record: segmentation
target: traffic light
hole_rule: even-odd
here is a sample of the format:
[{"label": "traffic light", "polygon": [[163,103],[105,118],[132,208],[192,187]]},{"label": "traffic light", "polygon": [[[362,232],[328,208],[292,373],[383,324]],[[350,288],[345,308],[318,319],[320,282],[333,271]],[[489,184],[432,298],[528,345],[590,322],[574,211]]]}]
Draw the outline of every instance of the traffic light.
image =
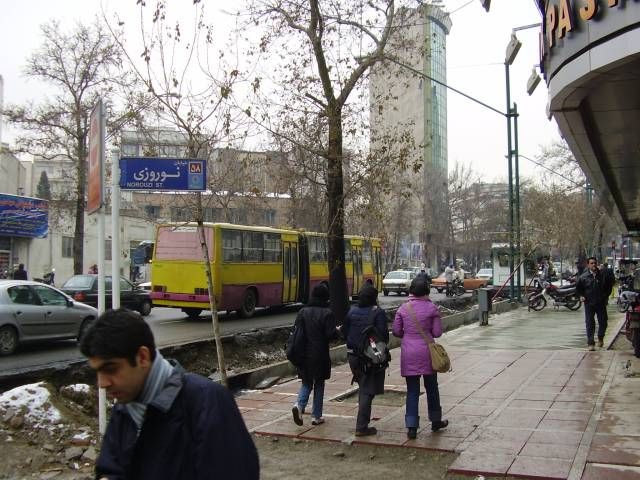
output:
[{"label": "traffic light", "polygon": [[490,7],[491,0],[480,0],[481,3],[484,9],[489,13]]}]

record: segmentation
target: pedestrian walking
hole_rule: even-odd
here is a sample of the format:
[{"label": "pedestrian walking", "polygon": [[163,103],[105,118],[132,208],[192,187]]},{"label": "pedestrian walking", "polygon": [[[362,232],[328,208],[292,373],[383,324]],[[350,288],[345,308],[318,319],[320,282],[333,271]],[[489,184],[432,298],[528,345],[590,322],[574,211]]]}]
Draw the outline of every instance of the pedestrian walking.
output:
[{"label": "pedestrian walking", "polygon": [[585,321],[587,340],[587,348],[591,351],[595,350],[595,317],[597,317],[598,325],[597,337],[598,339],[598,345],[601,349],[604,344],[604,338],[607,327],[607,322],[606,307],[608,299],[612,286],[608,286],[610,281],[598,267],[597,260],[594,256],[587,259],[587,269],[578,279],[576,286],[576,294],[580,295],[585,307]]},{"label": "pedestrian walking", "polygon": [[446,296],[452,296],[452,285],[454,280],[457,276],[456,271],[453,264],[449,264],[444,271],[444,276],[446,283]]},{"label": "pedestrian walking", "polygon": [[350,309],[345,320],[342,331],[346,341],[348,360],[353,376],[353,380],[359,384],[358,408],[355,435],[360,436],[376,435],[377,431],[376,427],[370,426],[372,402],[375,396],[384,393],[384,383],[385,369],[367,369],[362,354],[363,346],[366,340],[366,330],[372,326],[376,336],[388,345],[389,335],[387,324],[387,318],[385,312],[377,306],[378,290],[372,285],[368,283],[363,286],[358,295],[358,304]]},{"label": "pedestrian walking", "polygon": [[147,323],[137,313],[124,309],[106,311],[94,323],[83,337],[80,344],[81,351],[88,359],[89,366],[97,372],[98,387],[105,388],[109,397],[116,400],[96,464],[96,479],[147,480],[185,480],[221,478],[255,480],[259,479],[259,465],[257,452],[232,395],[226,388],[203,377],[185,372],[177,363],[166,360],[156,348],[153,335]]},{"label": "pedestrian walking", "polygon": [[25,269],[24,264],[20,263],[18,266],[17,270],[13,273],[13,279],[18,280],[26,280],[28,279],[28,275],[26,270]]},{"label": "pedestrian walking", "polygon": [[442,332],[441,318],[438,308],[430,301],[428,285],[422,277],[415,277],[410,286],[410,296],[407,302],[397,310],[392,327],[392,331],[395,336],[402,339],[401,344],[401,376],[405,377],[407,390],[405,412],[405,422],[408,439],[415,439],[420,425],[419,407],[420,381],[422,377],[426,392],[428,417],[431,422],[431,430],[435,432],[448,426],[448,420],[442,419],[442,409],[440,400],[437,373],[432,367],[429,349],[423,334],[436,338],[441,336]]},{"label": "pedestrian walking", "polygon": [[293,420],[298,425],[303,425],[302,415],[305,411],[311,393],[313,390],[312,419],[312,425],[318,425],[324,423],[323,412],[323,405],[325,381],[331,377],[331,362],[329,352],[329,344],[331,340],[338,337],[335,318],[329,307],[329,290],[325,284],[319,284],[313,288],[308,305],[302,308],[298,313],[296,320],[296,325],[300,325],[304,332],[305,344],[303,365],[297,367],[298,377],[303,381],[299,390],[297,400],[292,409]]}]

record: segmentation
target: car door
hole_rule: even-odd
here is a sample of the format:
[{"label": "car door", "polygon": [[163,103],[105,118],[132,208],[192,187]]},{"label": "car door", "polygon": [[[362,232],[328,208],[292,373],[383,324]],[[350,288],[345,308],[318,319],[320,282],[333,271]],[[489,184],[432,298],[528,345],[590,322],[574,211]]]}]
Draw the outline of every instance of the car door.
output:
[{"label": "car door", "polygon": [[25,340],[42,336],[46,331],[42,306],[39,304],[39,300],[29,285],[17,285],[6,289],[10,300],[9,307],[15,320],[19,327],[21,332],[21,339]]},{"label": "car door", "polygon": [[59,292],[45,285],[33,285],[33,289],[37,295],[42,305],[42,309],[44,317],[45,327],[48,336],[73,336],[78,333],[79,325],[79,320],[69,308],[66,297]]}]

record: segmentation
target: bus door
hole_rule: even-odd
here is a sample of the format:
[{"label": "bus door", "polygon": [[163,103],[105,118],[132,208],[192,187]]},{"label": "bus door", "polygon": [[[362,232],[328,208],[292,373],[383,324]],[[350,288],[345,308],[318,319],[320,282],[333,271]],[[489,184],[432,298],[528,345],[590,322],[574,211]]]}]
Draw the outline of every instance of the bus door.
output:
[{"label": "bus door", "polygon": [[353,273],[353,284],[352,293],[354,296],[357,295],[361,288],[363,283],[363,268],[362,249],[362,245],[354,245],[352,242],[352,251]]},{"label": "bus door", "polygon": [[381,290],[382,288],[382,277],[383,277],[382,273],[381,252],[379,246],[372,246],[372,256],[374,279],[374,285],[376,289]]},{"label": "bus door", "polygon": [[283,241],[283,294],[282,299],[283,303],[288,303],[297,301],[298,281],[298,247],[297,242]]}]

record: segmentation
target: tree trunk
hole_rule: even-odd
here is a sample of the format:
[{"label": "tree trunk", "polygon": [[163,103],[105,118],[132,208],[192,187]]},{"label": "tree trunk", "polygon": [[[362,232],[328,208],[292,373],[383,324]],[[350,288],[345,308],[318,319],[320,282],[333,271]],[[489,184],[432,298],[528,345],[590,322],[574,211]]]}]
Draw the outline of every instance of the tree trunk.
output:
[{"label": "tree trunk", "polygon": [[340,109],[335,108],[328,114],[329,126],[329,133],[327,167],[328,223],[328,259],[330,298],[331,308],[337,321],[340,325],[345,319],[348,308],[348,287],[346,279],[344,235],[344,205],[342,159],[342,122]]},{"label": "tree trunk", "polygon": [[207,282],[207,288],[212,319],[212,325],[217,356],[218,368],[222,385],[228,386],[228,382],[223,347],[221,339],[216,301],[214,291],[213,279],[211,269],[211,265],[203,222],[203,213],[201,192],[197,192],[197,212],[196,216],[197,220],[198,230],[205,267],[205,271]]},{"label": "tree trunk", "polygon": [[[86,150],[85,146],[86,136],[82,134],[82,127],[80,123],[80,119],[78,116],[76,125],[78,133],[76,138],[77,144],[76,148],[77,156],[77,170],[76,197],[75,220],[73,251],[74,274],[83,274],[84,229],[85,198],[86,186]],[[98,239],[98,241],[104,241],[104,239]]]}]

